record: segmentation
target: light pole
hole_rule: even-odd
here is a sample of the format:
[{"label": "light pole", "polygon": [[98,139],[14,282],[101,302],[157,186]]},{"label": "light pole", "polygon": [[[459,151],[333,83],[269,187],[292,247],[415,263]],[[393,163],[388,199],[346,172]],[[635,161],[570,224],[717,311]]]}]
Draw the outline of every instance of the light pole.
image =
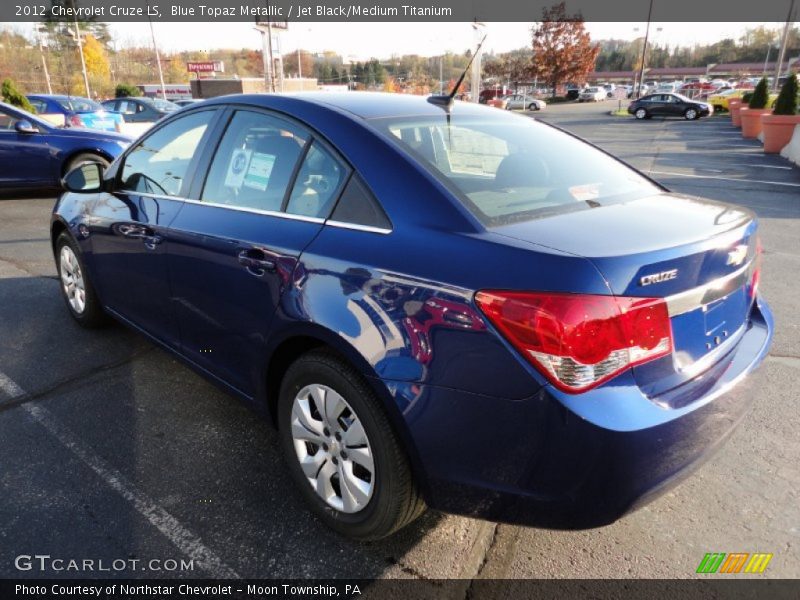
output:
[{"label": "light pole", "polygon": [[643,80],[643,74],[645,65],[645,61],[651,18],[652,16],[653,0],[650,0],[649,6],[647,23],[643,46],[641,63],[639,73],[639,87],[636,91],[636,98],[638,99],[641,95],[641,91]]},{"label": "light pole", "polygon": [[37,40],[42,62],[43,70],[45,76],[48,94],[52,95],[52,88],[51,81],[42,42],[41,35],[41,29],[37,29]]},{"label": "light pole", "polygon": [[795,0],[791,0],[790,6],[782,37],[781,46],[775,70],[775,73],[773,85],[773,91],[777,90],[781,69],[785,56],[789,33],[790,29],[790,25],[793,20],[793,16],[795,5]]},{"label": "light pole", "polygon": [[[82,67],[82,71],[85,87],[86,97],[91,99],[91,94],[83,49],[80,29],[77,18],[77,11],[75,11],[74,21],[75,29],[75,33]],[[73,11],[75,8],[75,2],[72,0]]]},{"label": "light pole", "polygon": [[160,57],[153,26],[152,20],[149,15],[149,0],[147,2],[148,18],[151,35],[159,79],[161,88],[162,98],[166,101],[166,91]]}]

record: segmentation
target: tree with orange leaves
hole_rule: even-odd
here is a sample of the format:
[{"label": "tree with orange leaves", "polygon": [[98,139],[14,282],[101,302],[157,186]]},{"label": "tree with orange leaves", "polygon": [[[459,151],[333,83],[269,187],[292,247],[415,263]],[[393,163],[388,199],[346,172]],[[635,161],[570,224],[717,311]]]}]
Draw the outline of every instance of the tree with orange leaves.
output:
[{"label": "tree with orange leaves", "polygon": [[592,44],[589,34],[585,29],[583,18],[580,14],[567,15],[564,1],[551,7],[543,9],[543,19],[531,29],[532,36],[533,56],[531,68],[531,74],[544,81],[553,91],[555,97],[558,85],[568,82],[583,83],[590,72],[594,70],[595,62],[600,50],[599,46]]}]

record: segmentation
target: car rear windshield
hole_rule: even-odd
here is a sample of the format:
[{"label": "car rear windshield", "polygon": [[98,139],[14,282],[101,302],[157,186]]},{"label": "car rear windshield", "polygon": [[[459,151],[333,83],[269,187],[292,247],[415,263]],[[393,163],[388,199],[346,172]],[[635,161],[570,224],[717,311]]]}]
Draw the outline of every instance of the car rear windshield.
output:
[{"label": "car rear windshield", "polygon": [[390,117],[370,120],[372,124],[443,182],[484,225],[490,227],[640,198],[662,191],[656,185],[632,169],[592,146],[564,132],[526,117],[496,111],[498,115],[491,114],[488,108],[486,117],[466,115],[459,119],[457,106],[448,122],[444,114],[439,118]]}]

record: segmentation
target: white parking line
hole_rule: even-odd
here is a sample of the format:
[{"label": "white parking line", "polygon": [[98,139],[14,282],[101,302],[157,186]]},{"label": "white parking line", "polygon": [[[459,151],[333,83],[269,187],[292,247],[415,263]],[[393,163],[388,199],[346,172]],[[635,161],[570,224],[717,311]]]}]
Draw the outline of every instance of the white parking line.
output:
[{"label": "white parking line", "polygon": [[[241,578],[238,574],[224,563],[220,558],[204,545],[200,538],[186,528],[174,517],[138,489],[119,472],[96,454],[67,428],[58,423],[51,413],[42,407],[31,404],[23,404],[22,408],[38,423],[101,478],[106,484],[118,493],[127,501],[151,524],[157,529],[176,547],[187,556],[196,561],[203,570],[214,578]],[[25,392],[11,379],[0,371],[0,390],[12,399],[24,396]]]},{"label": "white parking line", "polygon": [[795,183],[771,181],[764,180],[744,179],[717,176],[689,174],[685,173],[650,170],[648,174],[654,174],[692,178],[711,179],[728,181],[742,183],[757,183],[781,186],[794,187],[800,187],[800,183]]}]

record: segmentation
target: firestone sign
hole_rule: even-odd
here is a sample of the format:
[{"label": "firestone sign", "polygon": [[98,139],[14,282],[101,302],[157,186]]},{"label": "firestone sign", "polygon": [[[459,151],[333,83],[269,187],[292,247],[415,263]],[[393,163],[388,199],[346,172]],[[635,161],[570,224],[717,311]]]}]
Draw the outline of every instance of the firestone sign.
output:
[{"label": "firestone sign", "polygon": [[204,61],[200,62],[187,62],[187,72],[204,73],[224,72],[224,64],[220,61]]}]

